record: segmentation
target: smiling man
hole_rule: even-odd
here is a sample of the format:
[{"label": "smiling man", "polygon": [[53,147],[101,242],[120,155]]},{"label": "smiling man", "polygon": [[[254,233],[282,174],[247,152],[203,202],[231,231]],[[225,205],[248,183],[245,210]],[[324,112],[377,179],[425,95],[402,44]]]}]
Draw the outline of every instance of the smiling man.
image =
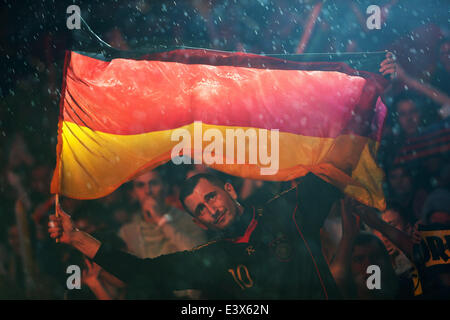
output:
[{"label": "smiling man", "polygon": [[339,297],[337,289],[321,250],[320,237],[320,229],[334,201],[338,199],[341,193],[337,188],[311,173],[299,179],[298,185],[276,196],[260,207],[243,207],[237,200],[237,195],[233,186],[209,174],[199,174],[187,179],[179,196],[186,209],[200,227],[217,233],[219,239],[192,250],[165,255],[151,259],[142,259],[109,247],[75,228],[69,216],[59,208],[60,217],[51,216],[49,231],[51,236],[71,245],[126,283],[154,290],[173,290],[196,289],[201,290],[206,298],[219,299],[326,299]]}]

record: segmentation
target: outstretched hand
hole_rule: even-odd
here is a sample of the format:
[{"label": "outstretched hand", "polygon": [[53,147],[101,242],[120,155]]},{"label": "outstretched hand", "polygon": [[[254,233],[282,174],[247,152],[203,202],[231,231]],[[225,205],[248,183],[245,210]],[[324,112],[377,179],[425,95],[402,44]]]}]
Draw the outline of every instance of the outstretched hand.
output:
[{"label": "outstretched hand", "polygon": [[387,52],[386,55],[386,59],[385,59],[380,63],[380,67],[379,71],[383,76],[390,75],[391,79],[393,79],[397,78],[402,71],[402,70],[396,61],[396,57],[391,52]]},{"label": "outstretched hand", "polygon": [[86,267],[87,268],[83,269],[82,276],[82,282],[89,286],[95,285],[98,280],[99,280],[99,276],[100,272],[102,269],[99,265],[94,262],[91,262],[89,259],[85,258],[84,260]]}]

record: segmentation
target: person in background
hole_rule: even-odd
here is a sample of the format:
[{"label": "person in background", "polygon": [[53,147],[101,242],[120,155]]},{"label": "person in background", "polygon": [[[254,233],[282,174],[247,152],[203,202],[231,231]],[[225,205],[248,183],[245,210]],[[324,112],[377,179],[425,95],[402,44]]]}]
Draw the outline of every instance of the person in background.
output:
[{"label": "person in background", "polygon": [[432,100],[435,104],[439,106],[438,114],[442,119],[446,119],[450,114],[450,102],[448,82],[447,82],[450,71],[450,43],[449,39],[445,39],[440,43],[437,60],[439,69],[435,72],[433,80],[431,84],[426,82],[421,79],[417,79],[407,73],[400,64],[397,63],[396,70],[396,77],[398,81],[408,88]]},{"label": "person in background", "polygon": [[[438,237],[432,237],[436,241],[441,242],[441,246],[437,246],[435,241],[435,248],[432,248],[429,241],[423,240],[422,245],[418,251],[419,271],[423,279],[424,293],[425,297],[429,299],[450,299],[450,281],[449,246],[450,237],[446,235],[443,240]],[[450,228],[450,190],[445,187],[441,187],[430,193],[426,200],[423,208],[421,220],[426,230],[444,230],[448,232]],[[425,256],[424,247],[428,247],[431,251],[432,259],[435,260],[434,255],[437,253],[439,257],[437,260],[442,259],[445,263],[431,266],[425,266]]]},{"label": "person in background", "polygon": [[[355,239],[351,259],[351,275],[353,287],[355,291],[357,299],[371,300],[384,299],[394,299],[398,297],[399,291],[399,281],[392,266],[390,258],[388,253],[382,242],[374,234],[362,232],[358,234]],[[368,267],[374,265],[379,267],[381,271],[381,281],[379,290],[370,289],[367,284],[368,276],[369,278]]]},{"label": "person in background", "polygon": [[[207,237],[205,232],[197,227],[189,216],[176,207],[170,206],[165,202],[168,190],[168,185],[165,181],[163,170],[159,169],[144,173],[133,181],[133,193],[140,205],[140,211],[133,214],[131,222],[124,225],[119,231],[119,235],[127,245],[129,252],[141,258],[154,258],[162,255],[191,249],[207,242]],[[175,291],[173,294],[178,297],[195,298],[201,293],[190,291]],[[136,287],[130,290],[130,294],[137,294],[137,298],[143,298],[142,294],[148,294],[147,289]],[[165,295],[171,296],[171,293],[155,292],[155,295],[159,298]]]},{"label": "person in background", "polygon": [[[342,225],[342,237],[337,249],[336,253],[330,264],[330,270],[344,298],[351,299],[362,299],[366,300],[381,299],[393,299],[397,293],[398,283],[387,252],[382,242],[375,236],[367,232],[361,232],[359,216],[355,215],[354,201],[347,198],[340,201],[340,206]],[[382,282],[380,290],[369,290],[367,284],[367,280],[369,276],[367,269],[371,265],[378,265],[383,272]]]},{"label": "person in background", "polygon": [[131,222],[123,226],[119,231],[119,236],[124,240],[127,245],[129,252],[141,258],[152,258],[165,254],[190,249],[206,242],[203,232],[198,230],[193,222],[181,211],[166,204],[165,199],[168,187],[162,176],[161,171],[155,170],[144,173],[133,181],[133,192],[140,205],[140,212],[134,213]]},{"label": "person in background", "polygon": [[422,119],[423,99],[415,95],[408,92],[396,95],[393,99],[392,107],[390,108],[388,123],[390,122],[392,127],[388,130],[389,126],[386,127],[381,144],[379,158],[383,166],[386,167],[393,164],[399,150],[407,143],[408,139],[417,135],[421,131],[423,123]]},{"label": "person in background", "polygon": [[[375,230],[374,232],[376,236],[378,236],[383,243],[387,250],[391,258],[396,274],[401,274],[409,270],[412,264],[400,250],[396,248],[394,244],[381,233]],[[381,219],[395,228],[408,234],[412,234],[412,227],[399,213],[399,212],[393,209],[388,209],[381,214]]]},{"label": "person in background", "polygon": [[[392,264],[391,258],[382,241],[369,231],[360,232],[360,220],[368,226],[382,235],[384,239],[400,250],[412,262],[414,255],[413,251],[414,245],[418,243],[418,236],[412,236],[396,228],[381,219],[375,211],[351,199],[347,198],[340,203],[342,223],[342,238],[335,255],[330,265],[330,269],[344,297],[354,299],[383,299],[410,298],[414,297],[415,283],[409,279],[405,279],[397,275]],[[379,266],[382,274],[380,288],[376,290],[370,290],[367,285],[367,280],[370,275],[367,268],[372,265]]]},{"label": "person in background", "polygon": [[438,224],[444,226],[450,226],[450,192],[448,188],[441,187],[433,191],[426,199],[423,207],[422,214],[422,220],[426,224]]},{"label": "person in background", "polygon": [[405,97],[396,102],[396,111],[398,115],[398,122],[400,127],[401,133],[405,138],[411,137],[418,133],[420,129],[421,114],[418,105],[418,101],[411,98]]},{"label": "person in background", "polygon": [[426,197],[426,191],[421,188],[416,188],[413,177],[410,170],[409,170],[402,165],[392,165],[386,169],[388,188],[388,209],[392,209],[398,212],[405,221],[411,225],[414,225],[416,221],[420,218],[422,205]]},{"label": "person in background", "polygon": [[[391,259],[391,262],[397,276],[399,276],[401,293],[403,297],[409,297],[408,291],[414,291],[414,295],[417,296],[422,294],[422,290],[418,274],[418,271],[414,263],[384,235],[376,230],[374,230],[374,234],[382,241],[386,248]],[[418,230],[419,221],[414,226],[409,223],[401,216],[399,212],[393,209],[389,209],[381,213],[381,219],[393,227],[409,235],[413,238],[415,243],[419,243],[421,239]]]}]

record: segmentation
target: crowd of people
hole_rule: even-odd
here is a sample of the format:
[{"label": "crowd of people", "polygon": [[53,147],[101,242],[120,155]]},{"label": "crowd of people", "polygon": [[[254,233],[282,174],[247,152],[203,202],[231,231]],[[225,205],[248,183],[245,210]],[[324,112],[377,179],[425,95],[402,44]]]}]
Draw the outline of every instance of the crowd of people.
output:
[{"label": "crowd of people", "polygon": [[[142,0],[120,8],[111,17],[103,11],[88,10],[84,12],[87,21],[97,28],[106,42],[122,50],[130,50],[147,44],[182,45],[258,53],[342,52],[390,50],[397,56],[397,71],[385,100],[389,109],[377,159],[386,174],[385,189],[387,208],[382,213],[362,207],[348,199],[335,202],[321,230],[322,251],[342,295],[346,299],[399,299],[450,298],[450,282],[448,269],[431,275],[424,269],[423,258],[417,248],[421,247],[420,231],[423,226],[450,228],[449,96],[450,54],[450,41],[446,27],[432,21],[411,23],[400,32],[368,30],[360,20],[365,14],[365,3],[347,4],[333,11],[320,1],[262,1],[212,1],[193,0],[177,4],[175,9],[169,4]],[[192,290],[169,291],[143,288],[137,283],[129,286],[68,245],[56,243],[47,233],[49,215],[55,211],[55,197],[49,193],[55,160],[60,80],[62,76],[63,55],[56,49],[75,41],[63,33],[43,32],[23,58],[28,72],[17,72],[13,79],[1,93],[0,125],[0,299],[153,299],[169,298],[187,299],[208,298],[204,291]],[[206,173],[215,175],[235,186],[239,203],[255,205],[264,203],[291,186],[289,182],[267,182],[228,176],[200,165],[178,166],[168,163],[123,185],[109,196],[94,200],[80,200],[60,197],[60,206],[70,215],[77,228],[114,247],[142,258],[149,258],[194,248],[215,239],[214,234],[195,225],[179,198],[182,184],[187,178]],[[383,25],[391,31],[404,9],[399,1],[382,1]],[[366,284],[369,265],[379,265],[383,273],[381,290],[369,290]],[[66,268],[71,265],[81,266],[81,290],[68,290]],[[313,22],[313,33],[309,39],[304,35],[316,7],[321,13]],[[111,29],[105,19],[125,22]],[[16,48],[5,46],[10,57]]]}]

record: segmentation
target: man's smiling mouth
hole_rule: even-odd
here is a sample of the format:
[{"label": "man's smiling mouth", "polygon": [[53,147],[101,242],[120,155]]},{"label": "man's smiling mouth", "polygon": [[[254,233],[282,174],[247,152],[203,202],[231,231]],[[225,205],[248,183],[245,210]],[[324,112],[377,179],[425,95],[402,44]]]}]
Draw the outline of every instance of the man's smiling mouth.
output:
[{"label": "man's smiling mouth", "polygon": [[225,211],[221,214],[219,216],[215,221],[215,224],[221,224],[219,223],[223,222],[225,215],[225,214],[227,210],[223,210]]}]

